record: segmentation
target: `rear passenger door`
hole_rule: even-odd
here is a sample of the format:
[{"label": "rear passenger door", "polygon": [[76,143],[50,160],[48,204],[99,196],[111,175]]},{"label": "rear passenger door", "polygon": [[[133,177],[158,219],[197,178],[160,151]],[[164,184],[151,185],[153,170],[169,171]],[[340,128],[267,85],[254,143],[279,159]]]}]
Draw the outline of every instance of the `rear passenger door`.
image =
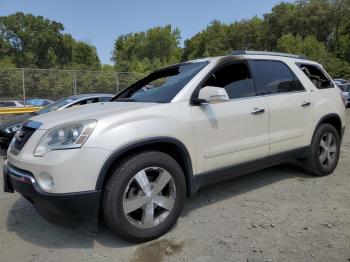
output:
[{"label": "rear passenger door", "polygon": [[270,144],[269,155],[272,155],[298,148],[308,145],[308,133],[312,124],[312,115],[310,93],[303,87],[301,83],[287,65],[281,61],[259,60],[254,60],[249,62],[252,72],[255,84],[259,93],[265,97],[267,102],[269,114],[269,140]]}]

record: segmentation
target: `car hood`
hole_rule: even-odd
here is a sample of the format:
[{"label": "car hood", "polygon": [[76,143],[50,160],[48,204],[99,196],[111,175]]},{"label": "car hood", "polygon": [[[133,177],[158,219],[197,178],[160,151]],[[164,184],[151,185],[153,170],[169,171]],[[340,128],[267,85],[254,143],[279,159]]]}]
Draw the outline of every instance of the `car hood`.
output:
[{"label": "car hood", "polygon": [[156,103],[127,102],[105,102],[101,103],[95,103],[87,105],[83,105],[62,110],[55,111],[41,115],[35,116],[29,120],[37,121],[43,124],[38,129],[49,129],[56,126],[67,123],[77,121],[94,119],[98,121],[98,120],[121,114],[130,112],[130,111],[142,109],[148,107],[155,106],[158,104]]},{"label": "car hood", "polygon": [[36,115],[34,114],[36,113],[28,113],[30,114],[26,114],[13,117],[6,120],[1,124],[0,125],[0,131],[3,131],[4,129],[17,124],[21,124],[26,120]]}]

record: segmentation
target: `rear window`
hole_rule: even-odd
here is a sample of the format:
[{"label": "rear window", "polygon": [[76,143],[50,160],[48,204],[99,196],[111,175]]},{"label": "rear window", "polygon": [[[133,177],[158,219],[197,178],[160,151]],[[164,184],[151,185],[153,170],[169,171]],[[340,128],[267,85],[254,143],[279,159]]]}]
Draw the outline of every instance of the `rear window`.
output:
[{"label": "rear window", "polygon": [[329,79],[320,67],[314,65],[299,63],[297,64],[304,73],[311,81],[315,86],[316,88],[320,89],[333,88],[334,86],[330,79]]}]

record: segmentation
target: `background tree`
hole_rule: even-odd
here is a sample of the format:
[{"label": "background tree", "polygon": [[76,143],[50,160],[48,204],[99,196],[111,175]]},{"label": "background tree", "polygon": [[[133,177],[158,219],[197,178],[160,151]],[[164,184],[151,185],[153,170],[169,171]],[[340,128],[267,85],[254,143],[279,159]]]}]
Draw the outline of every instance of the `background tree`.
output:
[{"label": "background tree", "polygon": [[129,71],[134,72],[145,73],[165,65],[175,63],[179,61],[181,57],[181,48],[179,47],[180,35],[179,28],[172,29],[171,25],[165,25],[167,26],[151,28],[145,32],[142,32],[124,35],[119,36],[116,40],[112,59],[115,63],[115,68],[119,71],[124,72]]},{"label": "background tree", "polygon": [[214,21],[205,29],[186,41],[183,53],[184,60],[197,58],[207,56],[213,56],[226,54],[233,50],[259,50],[288,52],[298,54],[303,54],[312,59],[324,64],[333,77],[343,77],[350,78],[350,19],[348,19],[350,12],[350,0],[299,0],[292,3],[281,3],[273,7],[271,12],[264,15],[262,19],[257,17],[236,22],[229,24],[224,24],[218,21]]},{"label": "background tree", "polygon": [[189,39],[184,40],[184,47],[180,48],[180,30],[169,25],[152,28],[146,31],[122,35],[116,39],[112,58],[114,66],[101,65],[95,47],[85,42],[76,40],[70,35],[65,33],[63,24],[43,17],[19,12],[11,15],[0,17],[0,95],[18,94],[21,83],[21,72],[4,68],[21,68],[26,67],[37,68],[65,69],[103,71],[99,73],[77,71],[43,71],[27,70],[25,83],[28,88],[28,94],[34,95],[38,93],[49,95],[53,93],[62,95],[72,93],[72,79],[76,79],[77,87],[80,92],[105,91],[115,92],[124,88],[145,74],[155,69],[184,60],[194,59],[202,57],[224,55],[234,50],[253,50],[280,51],[304,55],[323,64],[333,77],[350,78],[350,0],[297,0],[292,3],[281,3],[274,6],[270,12],[262,16],[229,23],[223,23],[217,20],[212,21],[208,26]]},{"label": "background tree", "polygon": [[97,69],[100,64],[95,48],[87,43],[74,40],[70,35],[64,33],[64,28],[63,24],[39,16],[35,16],[31,14],[25,14],[21,12],[7,16],[0,17],[0,60],[4,58],[10,58],[12,63],[17,67],[36,68],[62,68],[66,66],[72,67]]}]

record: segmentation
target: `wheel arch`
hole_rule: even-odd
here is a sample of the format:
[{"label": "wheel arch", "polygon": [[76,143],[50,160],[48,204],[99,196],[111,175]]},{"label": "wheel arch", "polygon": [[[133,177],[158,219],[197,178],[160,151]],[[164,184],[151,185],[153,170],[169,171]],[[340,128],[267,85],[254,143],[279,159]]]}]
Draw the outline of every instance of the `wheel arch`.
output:
[{"label": "wheel arch", "polygon": [[318,122],[314,131],[313,137],[312,137],[313,139],[316,132],[320,125],[325,124],[330,124],[337,130],[340,140],[342,136],[342,121],[339,115],[334,113],[331,114],[328,114],[322,117]]},{"label": "wheel arch", "polygon": [[192,191],[191,186],[191,181],[193,174],[192,164],[190,155],[187,149],[183,143],[177,139],[169,137],[156,137],[152,138],[144,139],[128,144],[112,153],[108,159],[106,160],[101,169],[96,183],[96,190],[103,190],[103,189],[111,174],[111,170],[123,159],[127,157],[131,154],[137,152],[145,150],[154,150],[162,152],[167,154],[174,158],[178,162],[182,169],[184,173],[186,180],[186,185],[187,195],[190,195]]}]

